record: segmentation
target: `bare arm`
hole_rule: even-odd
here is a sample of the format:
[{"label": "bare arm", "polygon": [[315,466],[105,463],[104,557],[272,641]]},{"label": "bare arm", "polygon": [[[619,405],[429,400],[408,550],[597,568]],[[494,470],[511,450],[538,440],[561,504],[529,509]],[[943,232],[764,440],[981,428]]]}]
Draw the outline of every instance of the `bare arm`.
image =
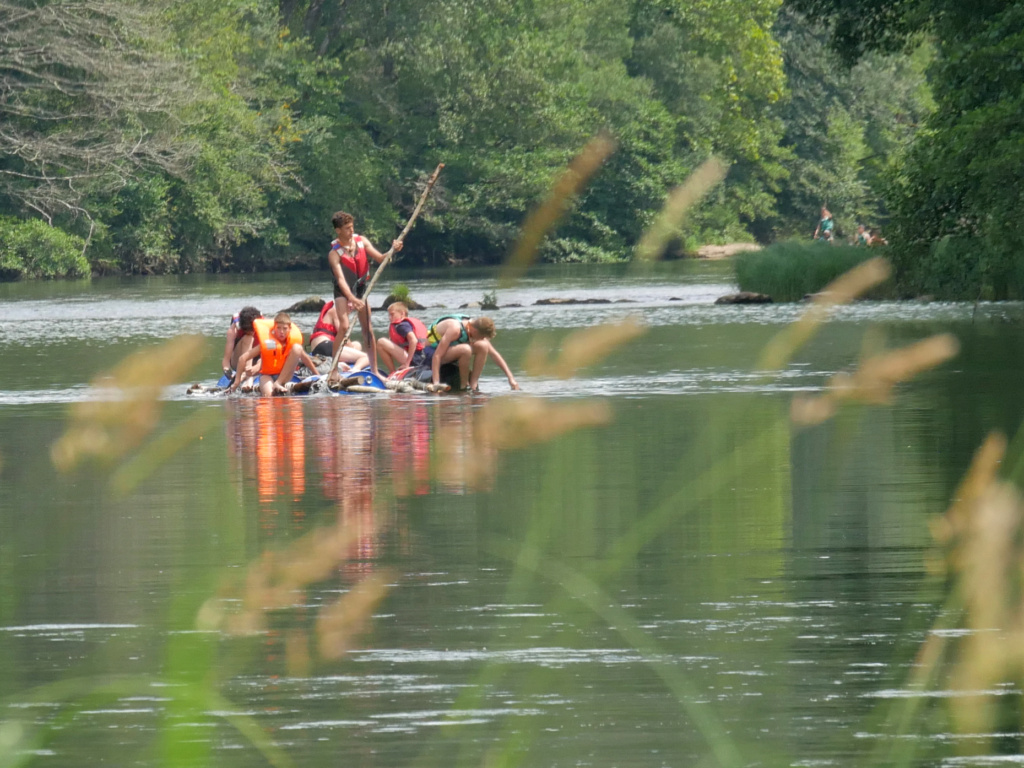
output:
[{"label": "bare arm", "polygon": [[230,364],[231,358],[238,335],[238,330],[236,324],[231,324],[227,332],[226,337],[225,349],[222,359],[222,369],[226,375],[231,368]]},{"label": "bare arm", "polygon": [[316,375],[318,371],[316,364],[305,350],[300,347],[301,352],[300,355],[300,362]]},{"label": "bare arm", "polygon": [[418,341],[414,331],[410,331],[406,337],[406,355],[399,368],[409,367],[415,354],[416,348]]},{"label": "bare arm", "polygon": [[248,362],[260,354],[260,344],[254,343],[252,347],[248,350],[239,358],[236,372],[233,380],[231,384],[228,388],[229,391],[236,389],[244,379]]},{"label": "bare arm", "polygon": [[520,390],[519,386],[507,363],[494,346],[492,343],[491,345],[490,355],[498,366],[506,376],[512,390]]},{"label": "bare arm", "polygon": [[[364,245],[367,255],[374,259],[378,264],[382,262],[384,258],[384,254],[380,253],[372,243],[364,237],[363,240]],[[403,243],[397,239],[392,242],[392,247],[395,251],[399,251],[403,248]]]}]

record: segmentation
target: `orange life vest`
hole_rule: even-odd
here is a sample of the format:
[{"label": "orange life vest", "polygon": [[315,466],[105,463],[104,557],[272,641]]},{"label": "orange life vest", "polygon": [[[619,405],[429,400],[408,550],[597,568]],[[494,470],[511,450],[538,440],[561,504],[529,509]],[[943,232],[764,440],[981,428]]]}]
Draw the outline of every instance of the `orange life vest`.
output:
[{"label": "orange life vest", "polygon": [[291,325],[287,342],[283,345],[272,335],[273,321],[266,319],[258,319],[253,322],[255,335],[260,347],[260,356],[262,361],[260,374],[275,375],[282,370],[286,357],[294,344],[302,345],[303,341],[302,333],[294,322]]}]

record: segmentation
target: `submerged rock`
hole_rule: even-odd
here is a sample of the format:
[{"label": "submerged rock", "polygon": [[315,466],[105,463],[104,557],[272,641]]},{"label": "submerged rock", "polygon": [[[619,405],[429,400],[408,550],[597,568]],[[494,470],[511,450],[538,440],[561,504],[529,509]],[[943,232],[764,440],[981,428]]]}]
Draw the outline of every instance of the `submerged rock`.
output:
[{"label": "submerged rock", "polygon": [[426,307],[415,301],[414,299],[410,298],[401,299],[393,294],[389,294],[384,300],[378,310],[386,310],[389,306],[397,301],[400,301],[405,304],[410,311],[416,311],[425,309]]},{"label": "submerged rock", "polygon": [[609,304],[613,302],[609,299],[595,298],[586,299],[564,298],[549,298],[535,301],[533,305],[567,305],[590,304]]},{"label": "submerged rock", "polygon": [[300,301],[281,311],[290,314],[295,314],[314,313],[319,314],[326,302],[325,300],[319,297],[310,297]]},{"label": "submerged rock", "polygon": [[714,304],[753,304],[772,303],[773,299],[770,295],[746,291],[723,296],[718,298]]}]

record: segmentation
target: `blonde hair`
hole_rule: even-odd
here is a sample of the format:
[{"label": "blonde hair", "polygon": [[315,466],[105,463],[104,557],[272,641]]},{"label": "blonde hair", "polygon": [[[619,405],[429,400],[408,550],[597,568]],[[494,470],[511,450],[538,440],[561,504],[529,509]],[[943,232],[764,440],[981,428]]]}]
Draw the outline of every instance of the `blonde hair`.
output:
[{"label": "blonde hair", "polygon": [[482,338],[491,339],[496,335],[496,331],[494,323],[492,319],[486,316],[480,316],[470,320],[469,324],[480,334]]},{"label": "blonde hair", "polygon": [[392,309],[396,309],[400,311],[403,315],[408,316],[408,307],[403,302],[399,301],[395,301],[388,305],[387,311],[390,313]]},{"label": "blonde hair", "polygon": [[291,325],[292,321],[290,317],[287,313],[283,312],[279,312],[274,318],[274,323],[278,325]]}]

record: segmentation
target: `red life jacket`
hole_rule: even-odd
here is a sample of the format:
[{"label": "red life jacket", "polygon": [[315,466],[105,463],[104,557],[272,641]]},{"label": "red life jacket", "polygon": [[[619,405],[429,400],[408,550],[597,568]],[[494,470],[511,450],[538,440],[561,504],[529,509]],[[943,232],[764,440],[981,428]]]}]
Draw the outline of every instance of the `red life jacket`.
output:
[{"label": "red life jacket", "polygon": [[394,343],[404,349],[407,349],[407,338],[401,336],[397,330],[397,325],[403,322],[408,322],[412,325],[417,341],[414,352],[422,350],[426,342],[428,332],[425,325],[419,320],[410,316],[408,316],[397,323],[391,323],[389,327],[389,336]]},{"label": "red life jacket", "polygon": [[325,335],[333,340],[337,335],[337,328],[332,324],[325,323],[324,316],[335,306],[335,302],[332,300],[326,303],[322,309],[318,319],[312,330],[311,338],[320,335]]},{"label": "red life jacket", "polygon": [[358,235],[354,235],[353,239],[355,246],[355,255],[351,256],[336,238],[333,242],[332,240],[331,249],[338,252],[342,266],[355,274],[358,279],[364,277],[368,274],[369,268],[369,264],[366,252],[364,239]]}]

